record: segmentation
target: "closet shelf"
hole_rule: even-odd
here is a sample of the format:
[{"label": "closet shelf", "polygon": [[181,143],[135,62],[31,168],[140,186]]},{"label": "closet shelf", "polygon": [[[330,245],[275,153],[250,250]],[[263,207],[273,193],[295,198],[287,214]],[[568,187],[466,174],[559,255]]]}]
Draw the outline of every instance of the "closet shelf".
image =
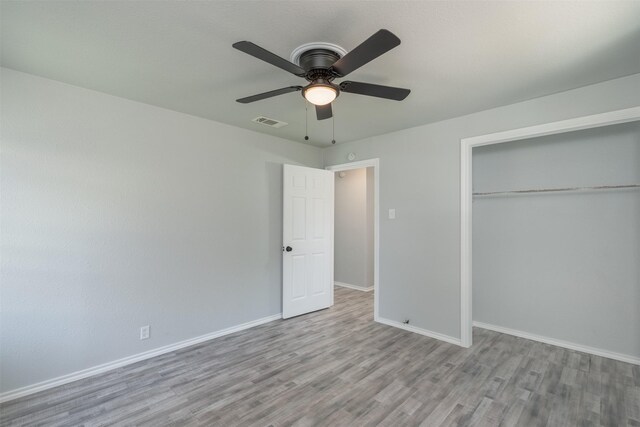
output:
[{"label": "closet shelf", "polygon": [[628,185],[608,185],[602,186],[580,187],[553,188],[543,189],[514,190],[508,191],[484,192],[474,192],[473,195],[475,197],[509,195],[532,194],[547,193],[572,192],[595,191],[629,189],[640,189],[640,184],[630,184]]}]

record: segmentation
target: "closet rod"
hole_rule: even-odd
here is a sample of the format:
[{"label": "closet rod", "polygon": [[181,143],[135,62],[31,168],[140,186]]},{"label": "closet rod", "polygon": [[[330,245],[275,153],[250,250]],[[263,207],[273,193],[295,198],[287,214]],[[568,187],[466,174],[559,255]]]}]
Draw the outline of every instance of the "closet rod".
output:
[{"label": "closet rod", "polygon": [[640,184],[630,184],[628,185],[607,185],[603,186],[581,187],[552,188],[548,189],[513,190],[511,191],[483,192],[477,192],[473,193],[473,196],[485,196],[519,194],[558,192],[569,192],[602,190],[625,189],[629,189],[640,188]]}]

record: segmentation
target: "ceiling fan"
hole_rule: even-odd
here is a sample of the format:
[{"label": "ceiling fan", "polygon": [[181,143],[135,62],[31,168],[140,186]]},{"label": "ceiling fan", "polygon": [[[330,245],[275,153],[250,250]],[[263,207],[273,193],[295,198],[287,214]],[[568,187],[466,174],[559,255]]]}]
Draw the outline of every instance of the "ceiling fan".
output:
[{"label": "ceiling fan", "polygon": [[306,100],[315,105],[318,121],[333,117],[331,103],[342,92],[371,96],[400,101],[405,99],[411,91],[406,89],[352,81],[344,81],[338,84],[334,83],[334,79],[345,77],[350,73],[400,44],[400,39],[388,30],[381,29],[347,54],[342,56],[334,50],[326,48],[310,48],[299,55],[299,66],[248,41],[243,41],[232,44],[234,48],[260,59],[297,76],[305,78],[310,84],[303,86],[291,86],[243,98],[237,99],[238,103],[249,103],[292,92],[302,91],[302,95]]}]

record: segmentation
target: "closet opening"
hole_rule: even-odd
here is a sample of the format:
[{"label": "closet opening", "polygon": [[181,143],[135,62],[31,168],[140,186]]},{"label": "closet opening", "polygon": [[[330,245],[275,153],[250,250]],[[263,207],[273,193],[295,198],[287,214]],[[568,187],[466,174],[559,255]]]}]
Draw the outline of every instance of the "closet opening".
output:
[{"label": "closet opening", "polygon": [[637,261],[640,256],[640,107],[462,140],[462,260],[461,317],[463,346],[472,344],[472,326],[499,332],[632,363],[640,363],[640,337],[629,336],[629,325],[640,321],[640,266]]}]

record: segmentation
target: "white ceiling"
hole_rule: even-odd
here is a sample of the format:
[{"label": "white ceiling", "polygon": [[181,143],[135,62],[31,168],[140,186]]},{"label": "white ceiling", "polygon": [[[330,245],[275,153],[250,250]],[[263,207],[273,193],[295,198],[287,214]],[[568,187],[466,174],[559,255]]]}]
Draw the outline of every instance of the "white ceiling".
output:
[{"label": "white ceiling", "polygon": [[[335,131],[338,143],[432,122],[640,72],[640,1],[616,2],[461,2],[259,1],[161,2],[1,1],[2,66],[134,100],[302,142],[305,132],[303,99],[298,92],[246,105],[235,103],[236,98],[305,82],[301,79],[232,48],[234,41],[249,40],[287,59],[294,48],[306,42],[321,41],[339,44],[349,51],[380,28],[387,28],[400,38],[403,44],[349,75],[348,79],[409,88],[413,91],[403,103],[343,93],[334,103]],[[309,134],[312,143],[323,146],[331,141],[332,120],[317,122],[310,109]],[[260,114],[290,123],[277,130],[250,121]]]}]

